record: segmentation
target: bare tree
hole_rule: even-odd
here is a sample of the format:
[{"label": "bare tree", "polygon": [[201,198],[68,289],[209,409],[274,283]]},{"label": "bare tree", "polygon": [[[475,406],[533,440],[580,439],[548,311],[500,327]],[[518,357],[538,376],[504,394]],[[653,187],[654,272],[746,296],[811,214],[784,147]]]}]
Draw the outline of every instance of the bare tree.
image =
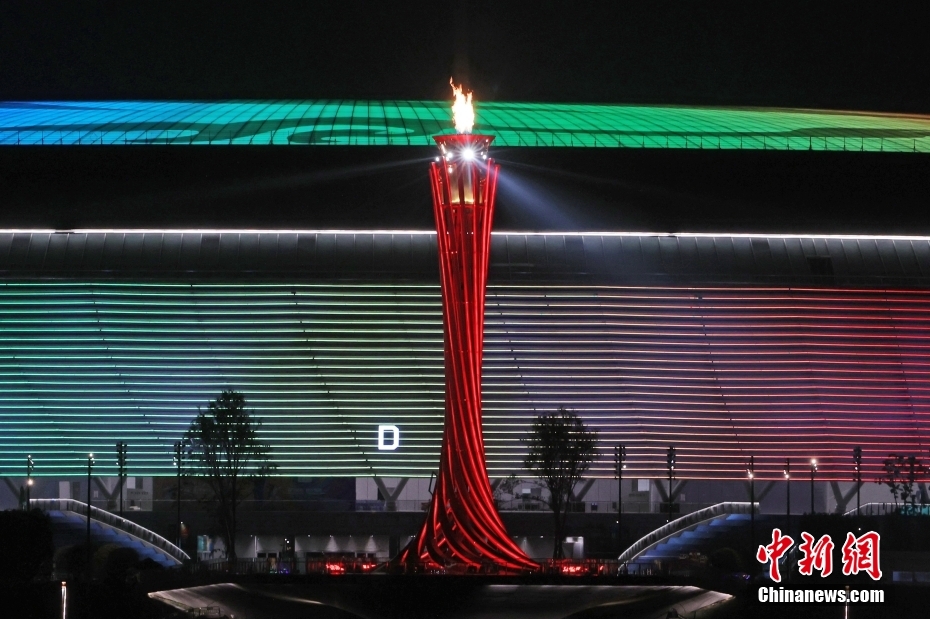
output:
[{"label": "bare tree", "polygon": [[187,462],[187,474],[203,478],[210,490],[217,519],[226,548],[227,558],[234,562],[236,558],[235,543],[237,528],[237,508],[248,491],[249,482],[267,476],[272,469],[268,448],[259,440],[257,432],[261,424],[246,407],[246,400],[242,394],[232,390],[224,390],[217,398],[209,403],[206,411],[199,410],[185,435],[183,445],[184,457]]},{"label": "bare tree", "polygon": [[914,456],[908,456],[897,454],[889,454],[888,458],[883,461],[883,475],[877,479],[877,483],[882,483],[888,486],[897,506],[899,496],[905,509],[914,507],[920,495],[919,491],[915,487],[920,477],[926,475],[928,469]]},{"label": "bare tree", "polygon": [[553,555],[554,560],[564,558],[562,547],[566,520],[574,487],[588,469],[594,458],[597,438],[596,431],[587,429],[580,417],[574,412],[561,406],[556,412],[537,417],[529,434],[521,440],[529,447],[524,462],[525,468],[539,478],[550,494],[544,501],[553,512],[555,537]]}]

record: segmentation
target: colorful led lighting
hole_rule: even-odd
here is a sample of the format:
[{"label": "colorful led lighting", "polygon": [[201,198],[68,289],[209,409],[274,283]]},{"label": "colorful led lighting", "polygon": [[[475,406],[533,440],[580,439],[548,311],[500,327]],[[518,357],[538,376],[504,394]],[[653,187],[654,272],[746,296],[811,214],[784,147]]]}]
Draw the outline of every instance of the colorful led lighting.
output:
[{"label": "colorful led lighting", "polygon": [[[233,102],[147,101],[57,101],[0,103],[0,145],[247,145],[430,146],[434,134],[450,133],[448,103],[440,101],[237,101]],[[476,131],[494,136],[499,147],[590,147],[605,148],[789,150],[897,152],[930,152],[930,117],[915,115],[898,115],[862,112],[792,109],[497,102],[478,103]]]},{"label": "colorful led lighting", "polygon": [[[28,453],[43,464],[36,476],[86,475],[86,454],[109,453],[118,439],[132,443],[134,475],[171,475],[170,451],[197,410],[226,385],[241,388],[264,421],[263,436],[272,445],[281,475],[428,476],[437,468],[442,436],[444,389],[441,298],[438,286],[389,283],[335,284],[45,280],[28,282],[5,280],[0,286],[0,476],[23,476]],[[664,446],[678,446],[680,478],[745,479],[745,453],[755,453],[757,480],[782,478],[785,457],[806,463],[816,453],[819,480],[848,481],[850,448],[863,446],[863,478],[877,478],[888,452],[925,454],[930,440],[930,291],[836,288],[495,285],[488,287],[482,393],[485,449],[491,476],[520,472],[522,454],[518,439],[539,411],[569,405],[599,430],[605,447],[590,474],[609,479],[614,473],[609,444],[628,445],[628,476],[659,477],[664,474]],[[378,423],[398,425],[406,441],[395,453],[377,452]],[[116,475],[116,459],[98,458],[98,472]]]}]

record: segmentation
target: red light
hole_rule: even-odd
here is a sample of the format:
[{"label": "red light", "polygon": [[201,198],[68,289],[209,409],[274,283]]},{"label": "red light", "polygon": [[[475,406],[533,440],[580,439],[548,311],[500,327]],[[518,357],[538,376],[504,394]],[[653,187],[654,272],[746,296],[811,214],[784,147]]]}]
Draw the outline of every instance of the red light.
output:
[{"label": "red light", "polygon": [[[483,350],[485,294],[490,250],[490,239],[499,166],[482,157],[482,162],[472,161],[464,164],[454,158],[443,163],[431,163],[430,174],[438,241],[445,341],[446,402],[445,430],[436,485],[426,519],[417,536],[398,557],[398,562],[423,568],[454,564],[480,570],[492,566],[498,570],[522,571],[539,569],[509,537],[494,505],[486,467],[482,428],[481,373]],[[435,137],[443,152],[485,152],[492,138],[478,135],[445,135]]]},{"label": "red light", "polygon": [[566,564],[561,566],[561,573],[567,575],[580,575],[584,574],[586,570],[585,566],[576,564]]},{"label": "red light", "polygon": [[327,573],[333,575],[340,575],[345,574],[346,568],[343,564],[337,563],[332,563],[328,562],[325,566]]}]

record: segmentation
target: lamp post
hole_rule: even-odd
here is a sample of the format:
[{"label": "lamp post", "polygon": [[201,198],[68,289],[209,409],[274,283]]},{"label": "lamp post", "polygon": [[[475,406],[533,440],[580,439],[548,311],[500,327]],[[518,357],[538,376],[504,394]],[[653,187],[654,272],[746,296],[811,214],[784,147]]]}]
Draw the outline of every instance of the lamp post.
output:
[{"label": "lamp post", "polygon": [[31,455],[27,455],[27,462],[26,467],[27,471],[26,490],[26,506],[27,512],[30,508],[31,496],[31,488],[33,484],[33,478],[34,463]]},{"label": "lamp post", "polygon": [[860,446],[853,447],[853,457],[855,469],[855,481],[857,485],[856,490],[857,503],[856,516],[857,524],[860,520],[860,501],[861,477],[862,450]]},{"label": "lamp post", "polygon": [[810,463],[811,494],[810,496],[811,500],[811,512],[812,516],[815,512],[814,495],[814,489],[815,475],[817,471],[817,459],[812,459]]},{"label": "lamp post", "polygon": [[786,458],[784,471],[784,475],[786,483],[786,492],[787,496],[786,507],[786,534],[790,534],[791,512],[791,504],[790,497],[791,499],[790,486],[790,459]]},{"label": "lamp post", "polygon": [[748,468],[747,470],[750,488],[750,504],[751,526],[751,542],[750,547],[753,548],[755,537],[755,520],[754,516],[755,508],[754,477],[754,456],[750,454]]},{"label": "lamp post", "polygon": [[87,576],[89,582],[92,568],[91,561],[92,557],[91,548],[91,492],[92,470],[95,463],[95,459],[93,453],[89,453],[87,460],[87,488],[86,527],[87,563]]},{"label": "lamp post", "polygon": [[626,451],[625,445],[621,444],[615,447],[615,462],[618,485],[618,538],[621,554],[624,549],[622,537],[622,474],[625,467]]},{"label": "lamp post", "polygon": [[676,461],[675,446],[669,446],[667,452],[668,480],[669,480],[668,493],[668,518],[667,522],[671,522],[672,518],[672,513],[673,491],[672,487],[674,475],[674,470]]},{"label": "lamp post", "polygon": [[174,462],[176,466],[177,476],[177,547],[181,548],[181,483],[182,461],[182,443],[178,441],[175,445],[175,451]]},{"label": "lamp post", "polygon": [[123,490],[125,483],[127,455],[127,446],[125,442],[119,440],[116,444],[118,471],[119,495],[119,514],[122,519],[123,516]]}]

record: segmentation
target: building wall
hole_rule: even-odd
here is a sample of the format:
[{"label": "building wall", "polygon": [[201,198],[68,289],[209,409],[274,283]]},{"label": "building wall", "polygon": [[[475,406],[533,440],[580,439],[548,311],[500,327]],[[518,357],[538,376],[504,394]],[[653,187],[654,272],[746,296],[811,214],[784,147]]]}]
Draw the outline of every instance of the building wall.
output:
[{"label": "building wall", "polygon": [[[23,476],[27,453],[35,457],[37,477],[82,478],[87,452],[99,453],[97,474],[115,476],[114,442],[128,442],[131,475],[173,476],[172,449],[196,412],[224,388],[240,389],[264,424],[261,435],[272,446],[281,474],[296,477],[404,477],[426,479],[436,470],[443,419],[442,333],[434,233],[427,231],[0,231],[0,431],[6,442],[0,454],[0,476]],[[521,467],[524,435],[535,416],[566,405],[599,432],[599,451],[590,476],[613,478],[613,447],[626,445],[628,478],[664,478],[666,447],[676,445],[680,478],[743,481],[750,456],[761,479],[779,479],[786,457],[797,467],[815,457],[820,463],[818,479],[847,481],[853,446],[864,447],[864,477],[876,479],[889,452],[920,456],[927,440],[930,399],[925,341],[930,325],[930,238],[821,235],[646,234],[642,233],[494,233],[487,301],[483,401],[487,462],[492,477],[505,476]],[[378,449],[378,426],[399,427],[398,449]]]},{"label": "building wall", "polygon": [[[247,284],[84,282],[8,283],[0,288],[0,381],[0,429],[11,445],[0,456],[0,475],[22,474],[27,453],[34,455],[37,476],[82,476],[88,451],[99,454],[96,470],[102,476],[116,475],[115,442],[127,441],[132,475],[173,475],[172,449],[198,410],[227,387],[240,390],[263,425],[259,436],[269,444],[282,476],[427,478],[437,467],[442,431],[444,389],[440,303],[437,286],[388,284]],[[483,378],[484,433],[489,474],[502,477],[520,467],[526,447],[521,442],[536,416],[568,406],[599,434],[598,451],[589,476],[613,478],[613,447],[626,445],[629,478],[663,478],[668,445],[676,446],[679,478],[741,480],[753,455],[758,477],[778,478],[788,457],[798,465],[816,457],[821,479],[848,480],[853,446],[862,445],[864,476],[876,479],[889,450],[919,455],[930,429],[930,376],[922,369],[930,360],[922,341],[930,329],[930,292],[917,290],[585,286],[493,285],[488,290]],[[398,448],[379,448],[379,425],[399,428]]]}]

